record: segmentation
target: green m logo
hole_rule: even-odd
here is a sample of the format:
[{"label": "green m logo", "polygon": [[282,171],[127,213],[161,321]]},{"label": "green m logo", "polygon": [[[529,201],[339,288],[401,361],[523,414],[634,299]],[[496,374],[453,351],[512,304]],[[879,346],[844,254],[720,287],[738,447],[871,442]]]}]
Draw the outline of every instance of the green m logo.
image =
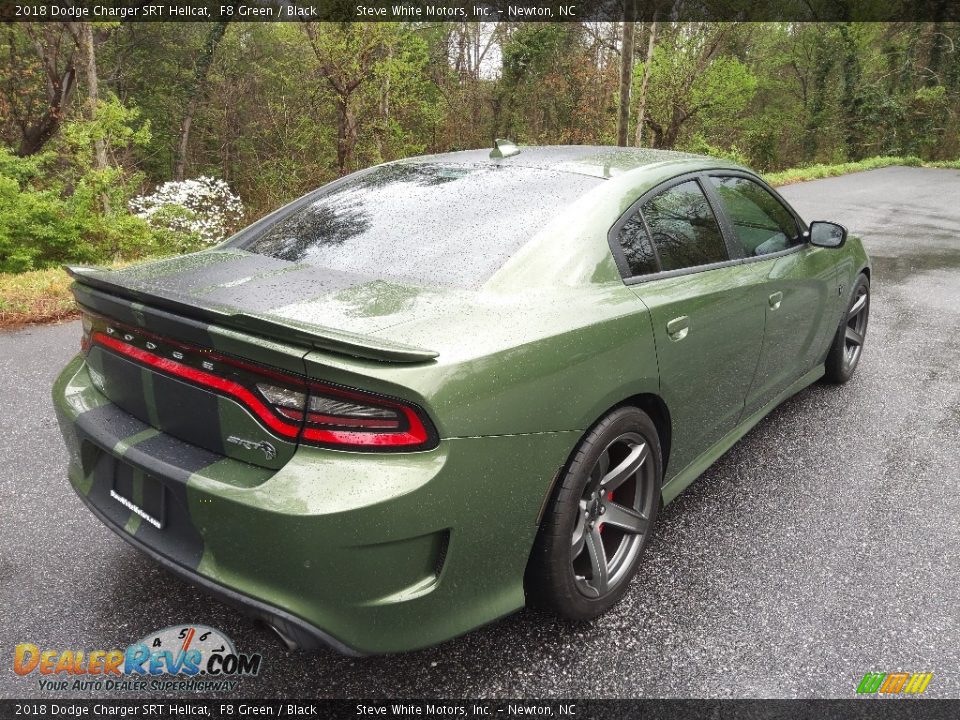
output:
[{"label": "green m logo", "polygon": [[901,672],[895,673],[867,672],[856,689],[857,694],[898,694],[902,693],[913,694],[923,693],[932,679],[933,673],[912,673]]}]

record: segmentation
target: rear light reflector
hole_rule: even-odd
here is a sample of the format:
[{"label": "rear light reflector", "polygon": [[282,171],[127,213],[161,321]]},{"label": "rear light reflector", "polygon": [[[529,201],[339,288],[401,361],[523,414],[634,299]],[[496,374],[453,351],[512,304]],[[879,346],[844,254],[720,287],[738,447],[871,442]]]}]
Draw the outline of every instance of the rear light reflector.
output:
[{"label": "rear light reflector", "polygon": [[311,395],[308,407],[309,411],[323,414],[340,415],[346,415],[371,418],[397,418],[394,410],[336,400],[320,396]]},{"label": "rear light reflector", "polygon": [[244,406],[265,426],[280,437],[321,446],[357,449],[388,450],[418,450],[435,446],[437,439],[429,421],[419,408],[409,403],[363,391],[317,382],[289,373],[170,340],[99,317],[84,313],[83,317],[84,337],[80,347],[87,353],[91,345],[97,345],[160,372],[232,399]]},{"label": "rear light reflector", "polygon": [[281,407],[296,408],[302,410],[306,397],[306,393],[265,383],[257,383],[257,387],[260,392],[268,402],[277,407]]},{"label": "rear light reflector", "polygon": [[316,394],[323,391],[319,386],[311,385],[309,394],[265,383],[257,383],[257,388],[278,413],[285,417],[298,422],[306,421],[308,426],[320,426],[327,425],[340,428],[375,429],[399,430],[402,425],[401,415],[394,409],[343,401]]}]

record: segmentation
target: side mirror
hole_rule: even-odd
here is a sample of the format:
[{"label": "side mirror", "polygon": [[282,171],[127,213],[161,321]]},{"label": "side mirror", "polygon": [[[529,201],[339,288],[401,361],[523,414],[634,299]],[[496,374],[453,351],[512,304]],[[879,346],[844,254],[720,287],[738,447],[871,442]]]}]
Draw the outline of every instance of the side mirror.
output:
[{"label": "side mirror", "polygon": [[815,221],[810,223],[809,229],[806,234],[811,244],[816,246],[828,248],[839,248],[845,243],[847,236],[847,231],[845,227],[836,223],[825,221]]}]

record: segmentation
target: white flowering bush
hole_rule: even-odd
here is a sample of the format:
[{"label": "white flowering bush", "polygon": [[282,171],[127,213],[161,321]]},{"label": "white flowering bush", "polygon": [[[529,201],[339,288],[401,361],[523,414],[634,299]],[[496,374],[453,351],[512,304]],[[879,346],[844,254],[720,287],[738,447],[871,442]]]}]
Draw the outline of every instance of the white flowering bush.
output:
[{"label": "white flowering bush", "polygon": [[151,194],[134,197],[129,203],[129,209],[135,215],[143,219],[153,228],[169,235],[177,250],[184,252],[216,244],[224,240],[241,222],[244,210],[241,199],[231,191],[227,183],[223,180],[205,176],[201,176],[193,179],[165,182]]}]

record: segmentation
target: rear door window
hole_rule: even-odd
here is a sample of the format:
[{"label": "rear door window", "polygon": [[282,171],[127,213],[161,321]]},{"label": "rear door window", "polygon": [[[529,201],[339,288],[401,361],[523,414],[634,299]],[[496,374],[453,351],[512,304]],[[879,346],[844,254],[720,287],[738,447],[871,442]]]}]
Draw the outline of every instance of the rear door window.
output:
[{"label": "rear door window", "polygon": [[717,220],[707,199],[697,181],[690,180],[668,188],[645,203],[642,209],[642,213],[650,232],[650,237],[660,261],[660,269],[664,271],[676,270],[721,262],[729,259],[727,248]]},{"label": "rear door window", "polygon": [[657,272],[659,268],[649,235],[640,212],[636,211],[622,227],[618,234],[618,241],[623,252],[630,276],[639,276]]}]

